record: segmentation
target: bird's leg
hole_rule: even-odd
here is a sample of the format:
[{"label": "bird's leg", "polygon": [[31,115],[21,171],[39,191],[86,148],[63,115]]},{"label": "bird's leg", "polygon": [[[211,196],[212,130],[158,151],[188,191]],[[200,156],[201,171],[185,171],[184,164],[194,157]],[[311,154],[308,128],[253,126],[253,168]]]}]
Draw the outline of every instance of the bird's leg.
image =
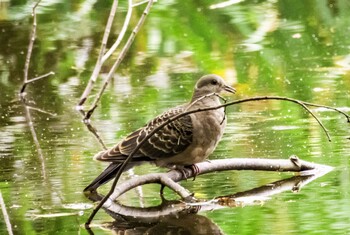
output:
[{"label": "bird's leg", "polygon": [[163,184],[161,184],[160,193],[160,195],[162,202],[165,202],[166,200],[164,196],[164,191],[165,185]]}]

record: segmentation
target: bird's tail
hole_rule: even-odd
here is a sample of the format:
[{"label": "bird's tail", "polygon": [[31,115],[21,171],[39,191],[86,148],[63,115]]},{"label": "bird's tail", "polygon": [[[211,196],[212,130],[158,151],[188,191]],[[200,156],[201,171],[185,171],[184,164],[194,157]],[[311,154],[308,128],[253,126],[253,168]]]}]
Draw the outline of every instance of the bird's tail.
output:
[{"label": "bird's tail", "polygon": [[97,188],[104,184],[108,182],[115,177],[118,171],[122,164],[120,163],[111,163],[104,171],[87,186],[84,190],[84,192],[89,192],[96,191]]}]

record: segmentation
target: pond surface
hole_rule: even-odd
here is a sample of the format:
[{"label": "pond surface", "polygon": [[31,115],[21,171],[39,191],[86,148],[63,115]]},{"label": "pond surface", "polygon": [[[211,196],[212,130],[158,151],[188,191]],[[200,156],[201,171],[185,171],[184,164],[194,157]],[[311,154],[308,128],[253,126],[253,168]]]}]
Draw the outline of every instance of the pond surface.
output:
[{"label": "pond surface", "polygon": [[[226,96],[228,100],[257,96],[278,95],[339,108],[350,114],[350,38],[348,34],[350,26],[350,5],[347,0],[331,1],[239,1],[229,6],[215,5],[218,1],[184,1],[169,0],[156,2],[121,66],[116,72],[91,120],[107,146],[111,147],[127,134],[168,108],[189,101],[195,81],[203,74],[214,73],[221,76],[238,90],[236,95]],[[95,65],[110,7],[111,1],[57,1],[42,1],[37,10],[37,34],[29,70],[29,79],[53,71],[55,75],[28,84],[26,97],[32,108],[25,107],[19,100],[18,94],[23,82],[23,72],[32,23],[31,10],[34,3],[30,1],[6,1],[0,3],[0,189],[14,234],[88,234],[83,226],[94,205],[81,192],[107,165],[92,160],[92,156],[103,148],[87,129],[75,108]],[[304,160],[334,167],[333,171],[305,185],[297,192],[288,190],[272,196],[262,204],[224,208],[200,213],[183,221],[181,229],[174,225],[161,227],[161,233],[206,234],[206,226],[213,228],[210,233],[225,234],[350,234],[350,139],[349,124],[343,115],[321,108],[311,108],[331,134],[331,143],[314,118],[299,106],[285,101],[260,101],[235,105],[227,109],[228,123],[223,139],[210,159],[235,158],[258,158],[287,159],[294,154]],[[194,180],[181,183],[198,198],[209,200],[217,196],[237,193],[291,177],[293,173],[239,171],[229,171],[199,176]],[[142,189],[144,207],[157,206],[160,202],[158,185],[149,185]],[[121,0],[108,46],[117,38],[127,11],[127,3]],[[101,210],[93,221],[95,234],[112,234],[113,231],[100,227],[114,218]],[[140,206],[140,193],[132,192],[121,198],[121,202],[133,206]],[[146,5],[142,5],[134,8],[127,34],[130,34]],[[136,175],[165,171],[149,164],[134,169]],[[118,53],[102,67],[101,78],[106,76]],[[87,105],[91,104],[102,84],[100,78]],[[0,234],[7,234],[7,227],[1,215]],[[167,199],[178,199],[171,191],[165,191]],[[100,189],[105,193],[109,188],[105,186]],[[150,229],[149,233],[158,234]]]}]

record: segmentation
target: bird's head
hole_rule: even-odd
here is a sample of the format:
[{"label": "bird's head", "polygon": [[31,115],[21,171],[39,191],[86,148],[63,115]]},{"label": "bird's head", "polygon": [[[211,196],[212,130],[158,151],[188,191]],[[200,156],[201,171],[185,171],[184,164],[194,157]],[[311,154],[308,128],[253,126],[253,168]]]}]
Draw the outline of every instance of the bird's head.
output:
[{"label": "bird's head", "polygon": [[210,74],[202,77],[198,80],[195,86],[195,88],[193,98],[199,98],[199,97],[215,93],[219,94],[224,91],[230,92],[231,93],[235,93],[236,91],[234,88],[226,84],[224,80],[219,76],[214,74]]}]

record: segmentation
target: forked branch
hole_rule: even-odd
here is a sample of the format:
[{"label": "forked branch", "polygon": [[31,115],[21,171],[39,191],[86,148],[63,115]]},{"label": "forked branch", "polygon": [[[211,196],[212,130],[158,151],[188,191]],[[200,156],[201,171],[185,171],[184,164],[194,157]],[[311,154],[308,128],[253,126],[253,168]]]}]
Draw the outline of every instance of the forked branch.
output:
[{"label": "forked branch", "polygon": [[30,79],[28,79],[29,68],[33,47],[35,41],[37,25],[36,14],[36,9],[41,1],[42,0],[38,0],[34,5],[32,9],[32,14],[33,20],[32,27],[32,31],[31,31],[29,43],[26,57],[24,69],[24,79],[22,87],[20,90],[20,97],[23,99],[25,95],[25,90],[28,84],[54,74],[52,71],[43,75]]},{"label": "forked branch", "polygon": [[102,96],[102,95],[107,87],[116,70],[120,65],[127,53],[129,49],[137,34],[141,28],[147,16],[148,15],[153,3],[153,0],[149,0],[149,1],[144,11],[137,24],[133,30],[127,41],[119,54],[117,59],[110,70],[107,76],[103,82],[103,85],[97,95],[94,101],[89,110],[86,114],[84,118],[85,119],[89,119],[96,108],[98,103]]},{"label": "forked branch", "polygon": [[[249,98],[228,102],[224,104],[217,106],[186,111],[175,116],[174,116],[155,128],[136,146],[123,163],[119,169],[112,184],[110,191],[104,197],[93,211],[90,216],[85,225],[87,227],[88,227],[95,215],[102,206],[110,197],[113,193],[116,187],[119,178],[127,165],[133,157],[146,142],[156,133],[164,127],[170,123],[182,117],[193,113],[206,111],[213,110],[237,104],[242,103],[255,101],[268,100],[280,100],[292,102],[297,104],[304,108],[308,112],[312,115],[320,125],[324,131],[330,142],[330,136],[327,130],[322,123],[317,117],[307,106],[322,107],[332,110],[336,111],[344,115],[349,122],[350,115],[336,108],[314,104],[287,97],[271,96],[264,96],[262,97],[255,97]],[[296,166],[301,165],[299,161],[294,159],[294,163]],[[293,161],[293,159],[290,160]]]},{"label": "forked branch", "polygon": [[[113,224],[108,223],[109,226],[106,228],[112,229],[115,234],[126,233],[129,231],[142,234],[146,231],[158,231],[160,223],[162,227],[173,227],[178,225],[181,227],[186,226],[186,228],[191,227],[198,228],[198,230],[194,229],[193,231],[205,232],[205,234],[217,234],[220,229],[212,220],[198,213],[200,212],[211,211],[223,209],[229,207],[233,207],[260,206],[274,198],[274,196],[287,191],[298,192],[303,187],[309,183],[327,173],[326,168],[325,171],[307,176],[294,176],[281,180],[276,181],[250,189],[246,191],[237,192],[227,195],[220,195],[210,200],[203,198],[199,201],[194,203],[187,203],[181,200],[164,200],[158,205],[147,207],[139,207],[123,205],[121,202],[113,201],[108,205],[104,205],[104,210],[114,219]],[[100,200],[97,196],[93,201]],[[175,218],[176,224],[173,223]]]},{"label": "forked branch", "polygon": [[92,89],[94,84],[96,81],[99,74],[104,61],[102,59],[104,55],[106,48],[110,32],[115,15],[118,5],[118,0],[114,0],[111,9],[110,13],[105,29],[101,45],[99,54],[92,74],[86,87],[82,95],[78,104],[78,109],[85,117],[85,115],[82,109],[82,105],[84,104]]},{"label": "forked branch", "polygon": [[132,0],[128,0],[128,10],[123,26],[119,35],[117,39],[110,49],[105,53],[108,39],[113,20],[117,9],[118,1],[114,0],[108,20],[105,30],[100,51],[94,70],[86,87],[80,99],[76,108],[83,116],[83,121],[86,126],[91,133],[95,136],[104,149],[107,149],[102,139],[99,135],[96,128],[91,124],[90,118],[94,112],[97,107],[97,105],[104,92],[115,72],[123,60],[136,36],[144,22],[150,10],[154,0],[149,0],[147,5],[143,13],[124,46],[120,52],[117,59],[113,65],[103,83],[102,87],[98,93],[89,110],[86,111],[82,108],[90,94],[100,72],[101,68],[103,64],[112,54],[117,48],[124,37],[125,33],[130,21],[133,7]]},{"label": "forked branch", "polygon": [[164,185],[171,189],[181,197],[183,201],[193,200],[192,193],[189,192],[179,184],[174,185],[173,182],[178,182],[199,175],[220,171],[235,170],[252,170],[286,172],[299,172],[300,175],[304,176],[322,172],[327,172],[333,168],[330,167],[301,160],[295,156],[291,156],[289,160],[281,159],[265,159],[243,158],[212,160],[209,162],[203,162],[196,164],[197,172],[193,172],[193,170],[189,168],[184,168],[182,171],[174,170],[164,173],[156,173],[144,175],[127,180],[118,186],[109,199],[113,201],[123,194],[134,188],[147,184],[156,183]]}]

